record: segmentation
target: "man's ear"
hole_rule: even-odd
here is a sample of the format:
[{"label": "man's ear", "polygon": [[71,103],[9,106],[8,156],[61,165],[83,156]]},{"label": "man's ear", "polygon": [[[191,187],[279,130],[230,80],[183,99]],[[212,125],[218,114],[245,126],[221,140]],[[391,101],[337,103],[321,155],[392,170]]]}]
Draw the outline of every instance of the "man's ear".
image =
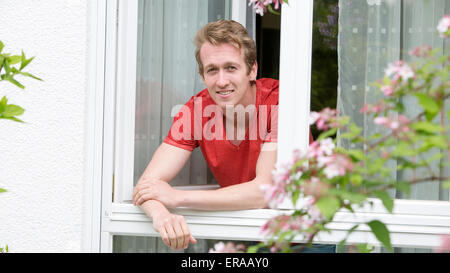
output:
[{"label": "man's ear", "polygon": [[256,61],[255,61],[251,69],[249,76],[251,81],[256,80],[257,75],[258,65]]}]

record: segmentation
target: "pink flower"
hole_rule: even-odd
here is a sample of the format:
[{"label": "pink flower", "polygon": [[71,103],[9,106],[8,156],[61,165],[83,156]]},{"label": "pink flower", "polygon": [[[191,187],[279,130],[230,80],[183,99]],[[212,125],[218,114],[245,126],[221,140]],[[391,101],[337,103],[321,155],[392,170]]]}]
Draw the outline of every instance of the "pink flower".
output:
[{"label": "pink flower", "polygon": [[448,253],[450,253],[450,235],[441,235],[441,245],[435,249],[435,252]]},{"label": "pink flower", "polygon": [[450,15],[444,15],[444,17],[440,20],[438,24],[437,29],[439,33],[441,38],[446,38],[450,37]]},{"label": "pink flower", "polygon": [[432,49],[432,47],[428,45],[423,45],[425,46],[417,47],[409,52],[410,55],[412,56],[421,57],[425,57],[429,56],[429,54]]},{"label": "pink flower", "polygon": [[319,157],[318,160],[318,166],[320,167],[324,167],[325,165],[324,172],[324,173],[328,179],[332,179],[333,177],[345,175],[347,171],[349,171],[353,170],[354,165],[348,156],[341,154],[333,154],[333,155],[325,157]]},{"label": "pink flower", "polygon": [[377,117],[374,119],[374,123],[378,125],[385,125],[387,126],[389,124],[390,120],[386,117]]},{"label": "pink flower", "polygon": [[409,121],[407,117],[403,115],[399,115],[396,121],[389,118],[381,116],[374,119],[374,123],[379,125],[383,125],[387,127],[392,130],[399,132],[403,132],[405,133],[410,131],[409,125]]},{"label": "pink flower", "polygon": [[324,108],[320,113],[315,112],[311,112],[310,115],[310,125],[317,123],[316,124],[317,128],[320,130],[327,130],[330,126],[334,127],[338,125],[336,121],[338,112],[336,109],[331,109],[327,107],[328,108]]},{"label": "pink flower", "polygon": [[219,242],[214,245],[214,248],[209,249],[209,253],[233,253],[242,252],[245,250],[245,246],[243,244],[235,245],[235,244],[231,242],[227,242],[227,244],[222,243],[224,242]]},{"label": "pink flower", "polygon": [[401,78],[403,82],[407,82],[407,80],[414,77],[414,73],[412,69],[405,62],[400,60],[394,63],[390,63],[385,71],[385,75],[388,77],[394,76],[394,80],[397,81]]},{"label": "pink flower", "polygon": [[394,91],[392,87],[387,85],[386,86],[382,86],[381,89],[381,90],[386,96],[390,96],[392,95]]},{"label": "pink flower", "polygon": [[249,6],[253,4],[253,8],[255,12],[256,13],[261,15],[262,16],[264,15],[265,9],[264,5],[263,4],[260,0],[250,0],[249,2]]}]

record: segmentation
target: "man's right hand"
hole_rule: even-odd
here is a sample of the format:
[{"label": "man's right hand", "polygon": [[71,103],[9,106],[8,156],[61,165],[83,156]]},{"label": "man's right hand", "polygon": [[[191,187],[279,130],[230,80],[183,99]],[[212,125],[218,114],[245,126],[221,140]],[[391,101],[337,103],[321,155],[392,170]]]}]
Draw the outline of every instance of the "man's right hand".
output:
[{"label": "man's right hand", "polygon": [[[178,215],[170,213],[162,204],[157,201],[152,200],[146,202],[141,206],[147,214],[152,218],[153,222],[153,226],[156,231],[160,233],[163,241],[166,245],[175,250],[179,250],[186,249],[190,243],[195,244],[196,240],[191,234],[188,226],[185,219],[182,215]],[[149,208],[152,211],[148,211]]]}]

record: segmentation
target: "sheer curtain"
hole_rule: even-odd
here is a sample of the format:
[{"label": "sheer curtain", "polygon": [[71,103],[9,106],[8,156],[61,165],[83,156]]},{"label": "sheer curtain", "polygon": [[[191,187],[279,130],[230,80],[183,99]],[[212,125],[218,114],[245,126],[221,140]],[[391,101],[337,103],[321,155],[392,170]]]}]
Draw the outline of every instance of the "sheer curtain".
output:
[{"label": "sheer curtain", "polygon": [[[195,48],[193,40],[197,30],[207,23],[221,19],[231,19],[231,0],[217,0],[213,1],[203,0],[190,1],[182,0],[139,0],[138,29],[136,106],[135,152],[134,181],[135,185],[157,149],[167,135],[173,120],[172,113],[173,106],[185,104],[193,96],[205,88],[198,73],[198,68],[194,54]],[[208,169],[200,150],[196,149],[179,175],[172,181],[171,185],[185,185],[212,184],[216,183]],[[160,238],[142,237],[114,236],[114,252],[172,252],[165,246]],[[201,239],[197,244],[188,249],[188,252],[208,252],[208,243]]]},{"label": "sheer curtain", "polygon": [[[172,123],[172,108],[177,105],[183,105],[194,95],[205,88],[197,72],[198,68],[194,55],[195,46],[193,40],[197,30],[208,22],[229,17],[230,9],[230,2],[225,0],[219,1],[198,0],[194,1],[172,0],[140,0],[139,5],[137,73],[135,155],[134,182],[136,183],[148,164],[153,154],[166,136]],[[171,184],[176,185],[203,184],[215,183],[200,152],[197,148],[193,153],[190,160]]]},{"label": "sheer curtain", "polygon": [[[340,0],[338,49],[339,59],[338,109],[344,115],[350,116],[357,124],[363,128],[366,137],[376,132],[382,133],[382,129],[375,125],[372,118],[358,112],[364,103],[374,103],[378,101],[381,95],[370,83],[374,82],[383,77],[384,71],[388,64],[400,59],[411,62],[409,51],[418,46],[427,44],[444,50],[445,46],[442,39],[437,34],[436,26],[444,14],[448,14],[450,10],[450,0]],[[429,200],[449,200],[449,189],[442,189],[441,183],[437,182],[415,184],[411,188],[410,199]],[[409,172],[397,171],[396,162],[392,159],[392,176],[398,179],[407,179],[413,175]],[[419,110],[415,99],[404,101],[410,116],[415,116]],[[432,169],[437,174],[448,175],[448,170],[439,168],[437,164]],[[407,199],[407,197],[391,189],[391,197]],[[351,144],[344,141],[340,145],[351,148]]]}]

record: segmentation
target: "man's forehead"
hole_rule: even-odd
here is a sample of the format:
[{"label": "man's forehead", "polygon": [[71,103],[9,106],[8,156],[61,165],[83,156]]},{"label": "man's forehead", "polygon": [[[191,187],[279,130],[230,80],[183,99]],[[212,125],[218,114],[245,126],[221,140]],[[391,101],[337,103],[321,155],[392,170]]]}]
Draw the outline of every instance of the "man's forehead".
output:
[{"label": "man's forehead", "polygon": [[[208,42],[205,42],[200,49],[200,56],[205,66],[208,65],[206,62],[205,58],[210,59],[214,59],[215,56],[218,59],[224,55],[227,55],[231,57],[235,56],[235,57],[239,56],[243,61],[243,56],[244,56],[242,48],[241,51],[238,46],[234,44],[230,43],[224,43],[216,45],[214,45]],[[225,61],[230,61],[228,60],[222,60]]]}]

